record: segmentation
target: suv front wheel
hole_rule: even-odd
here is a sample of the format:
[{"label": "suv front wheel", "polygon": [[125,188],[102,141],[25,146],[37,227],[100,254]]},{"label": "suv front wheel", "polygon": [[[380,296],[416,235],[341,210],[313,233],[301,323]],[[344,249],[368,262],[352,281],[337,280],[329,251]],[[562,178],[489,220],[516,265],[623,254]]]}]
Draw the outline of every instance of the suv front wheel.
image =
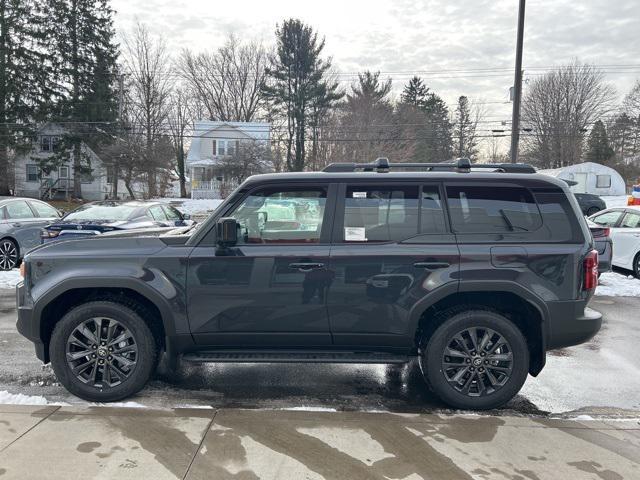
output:
[{"label": "suv front wheel", "polygon": [[505,317],[493,311],[478,309],[461,310],[445,313],[446,320],[436,329],[426,342],[420,359],[420,363],[424,377],[432,390],[446,403],[457,408],[480,410],[496,408],[504,404],[517,394],[527,378],[529,363],[529,354],[526,340],[519,329]]},{"label": "suv front wheel", "polygon": [[73,394],[87,401],[106,402],[118,401],[130,396],[142,389],[152,374],[156,364],[157,349],[153,335],[148,326],[135,309],[118,303],[107,301],[93,301],[73,308],[58,322],[52,334],[50,345],[51,362],[58,380]]}]

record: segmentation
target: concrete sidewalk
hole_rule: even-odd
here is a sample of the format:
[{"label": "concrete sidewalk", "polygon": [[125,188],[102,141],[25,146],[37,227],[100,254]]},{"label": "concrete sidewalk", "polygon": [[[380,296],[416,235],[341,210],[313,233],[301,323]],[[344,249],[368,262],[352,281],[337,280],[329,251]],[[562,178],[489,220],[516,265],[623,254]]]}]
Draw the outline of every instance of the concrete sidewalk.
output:
[{"label": "concrete sidewalk", "polygon": [[414,415],[380,413],[285,411],[223,409],[218,410],[196,409],[155,410],[99,407],[94,408],[9,406],[0,406],[0,479],[184,479],[384,479],[465,479],[504,478],[525,480],[571,478],[640,479],[640,424],[637,420],[617,421],[576,421],[515,417]]}]

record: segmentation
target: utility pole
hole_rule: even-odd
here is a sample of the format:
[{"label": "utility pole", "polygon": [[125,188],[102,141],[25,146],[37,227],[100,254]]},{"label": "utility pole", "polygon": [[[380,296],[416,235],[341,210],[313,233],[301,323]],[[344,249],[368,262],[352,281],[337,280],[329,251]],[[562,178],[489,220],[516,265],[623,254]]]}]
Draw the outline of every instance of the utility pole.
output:
[{"label": "utility pole", "polygon": [[[124,105],[124,74],[120,73],[118,76],[118,121],[117,123],[118,127],[117,138],[116,142],[122,142],[122,137],[124,129],[123,117]],[[122,153],[117,152],[113,166],[112,164],[113,172],[112,197],[117,200],[118,198],[118,187],[120,176],[120,161]]]},{"label": "utility pole", "polygon": [[524,29],[525,7],[525,0],[520,0],[519,4],[518,25],[517,35],[516,56],[513,105],[512,124],[511,151],[511,163],[517,163],[518,159],[518,154],[520,131],[520,110],[522,91],[522,66],[523,44]]}]

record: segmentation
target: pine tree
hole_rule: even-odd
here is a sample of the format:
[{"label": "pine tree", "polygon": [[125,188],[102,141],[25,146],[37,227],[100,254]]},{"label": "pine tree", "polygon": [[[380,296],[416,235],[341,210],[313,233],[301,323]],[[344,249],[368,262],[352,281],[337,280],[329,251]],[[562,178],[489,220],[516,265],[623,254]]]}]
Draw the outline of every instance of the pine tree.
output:
[{"label": "pine tree", "polygon": [[426,156],[426,161],[439,162],[449,160],[452,156],[452,125],[449,119],[449,111],[444,100],[435,93],[431,93],[427,98],[423,109],[427,116],[427,121],[428,129],[426,133],[426,141],[427,145]]},{"label": "pine tree", "polygon": [[17,151],[25,151],[30,148],[33,132],[32,123],[35,119],[46,90],[43,80],[50,77],[46,70],[42,48],[43,37],[41,19],[38,3],[34,0],[0,0],[0,195],[10,194],[11,156]]},{"label": "pine tree", "polygon": [[101,138],[105,127],[115,120],[116,96],[115,92],[117,47],[114,42],[113,12],[107,0],[43,0],[45,4],[45,13],[49,21],[47,33],[52,43],[52,55],[56,81],[55,90],[55,105],[52,112],[52,120],[64,122],[67,132],[61,140],[57,154],[52,159],[52,163],[61,163],[72,159],[74,175],[73,189],[75,198],[82,198],[81,180],[83,175],[91,172],[91,165],[82,148],[82,142],[90,144]]},{"label": "pine tree", "polygon": [[606,164],[610,161],[614,154],[614,150],[610,146],[605,125],[601,120],[595,121],[595,123],[590,133],[587,143],[587,151],[585,157],[587,161],[603,164]]},{"label": "pine tree", "polygon": [[420,108],[424,107],[429,93],[429,89],[424,84],[421,78],[414,76],[405,87],[401,95],[401,102],[405,104]]},{"label": "pine tree", "polygon": [[325,45],[324,39],[320,40],[311,27],[296,19],[289,19],[276,29],[277,47],[268,72],[269,81],[263,90],[266,96],[287,120],[287,169],[291,171],[303,171],[306,165],[306,139],[309,121],[314,105],[335,103],[341,97],[337,82],[330,81],[326,78],[331,66],[331,60],[322,60],[321,55]]},{"label": "pine tree", "polygon": [[456,107],[454,129],[454,147],[455,153],[459,158],[466,157],[474,161],[478,153],[476,131],[477,123],[477,118],[473,117],[467,96],[460,96]]}]

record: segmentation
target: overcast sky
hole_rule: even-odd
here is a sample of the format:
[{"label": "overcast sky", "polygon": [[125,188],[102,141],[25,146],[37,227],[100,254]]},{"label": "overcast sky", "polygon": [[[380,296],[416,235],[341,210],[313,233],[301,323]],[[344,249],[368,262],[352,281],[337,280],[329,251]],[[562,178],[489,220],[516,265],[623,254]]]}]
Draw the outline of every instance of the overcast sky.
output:
[{"label": "overcast sky", "polygon": [[[414,72],[423,77],[429,86],[451,104],[462,94],[486,103],[490,120],[510,119],[508,90],[513,81],[518,0],[383,0],[263,1],[246,0],[226,2],[211,0],[112,0],[116,13],[116,26],[119,32],[130,30],[137,20],[146,23],[154,33],[161,34],[175,53],[184,47],[200,50],[218,47],[229,33],[273,45],[275,25],[290,17],[297,17],[314,27],[326,40],[325,54],[333,57],[335,69],[346,74],[364,70],[379,70],[393,79],[397,92]],[[640,76],[640,7],[637,0],[530,0],[527,5],[524,51],[525,79],[539,75],[543,68],[561,64],[575,58],[603,66],[608,79],[623,96]],[[345,75],[340,78],[347,87],[352,79]]]}]

